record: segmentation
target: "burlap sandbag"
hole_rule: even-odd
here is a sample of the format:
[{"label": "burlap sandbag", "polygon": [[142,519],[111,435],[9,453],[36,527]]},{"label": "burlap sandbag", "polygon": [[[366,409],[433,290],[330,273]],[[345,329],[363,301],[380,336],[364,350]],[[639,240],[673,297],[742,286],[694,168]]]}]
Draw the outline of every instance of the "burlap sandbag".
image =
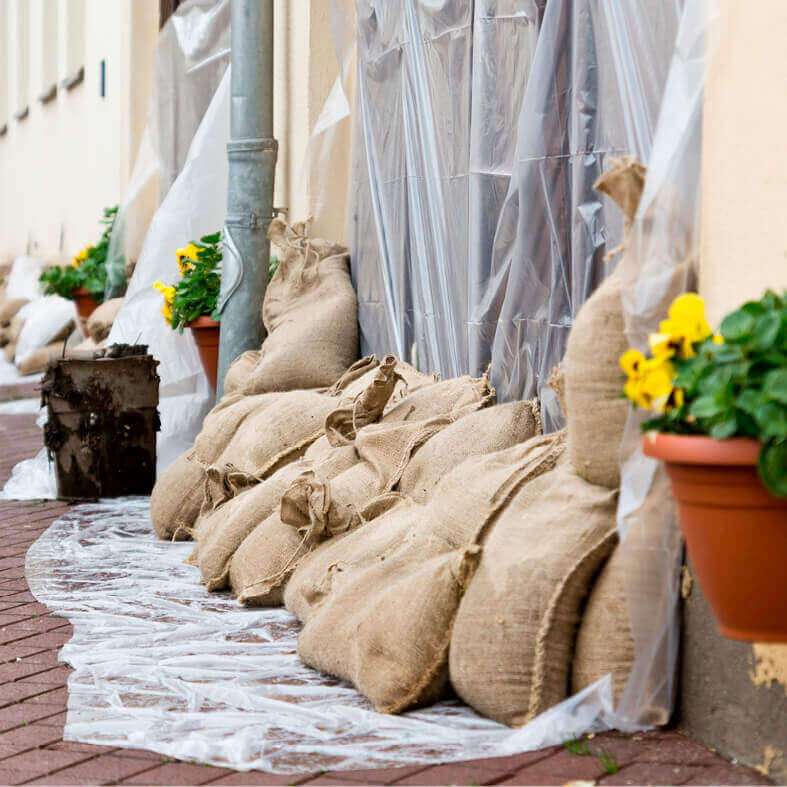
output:
[{"label": "burlap sandbag", "polygon": [[399,507],[325,549],[334,559],[327,563],[325,554],[313,560],[324,569],[313,584],[304,581],[304,572],[296,580],[301,586],[301,593],[286,591],[287,603],[305,607],[306,624],[299,640],[298,653],[310,665],[352,681],[380,711],[396,712],[440,698],[447,685],[448,648],[457,607],[477,562],[481,542],[519,488],[553,467],[563,452],[563,435],[548,435],[491,455],[471,457],[443,479],[427,507],[414,506],[402,514]]},{"label": "burlap sandbag", "polygon": [[[629,346],[625,328],[622,300],[622,276],[618,268],[593,294],[581,308],[569,334],[564,362],[565,390],[565,406],[569,413],[569,451],[575,471],[588,481],[614,489],[620,484],[620,447],[630,404],[620,396],[623,382],[618,360]],[[611,166],[593,186],[613,198],[624,213],[624,240],[620,247],[611,251],[609,257],[625,249],[628,233],[637,209],[644,185],[646,170],[632,155],[611,160]]]},{"label": "burlap sandbag", "polygon": [[28,299],[24,298],[13,298],[11,299],[4,299],[0,304],[0,326],[5,326],[9,325],[12,319],[22,307],[29,303]]},{"label": "burlap sandbag", "polygon": [[37,349],[27,355],[17,366],[20,374],[25,375],[37,374],[45,371],[51,362],[59,358],[63,357],[64,345],[63,340],[52,343],[42,348]]},{"label": "burlap sandbag", "polygon": [[151,494],[150,509],[152,522],[157,536],[163,540],[190,540],[193,526],[201,507],[204,496],[204,480],[205,472],[193,448],[181,454],[158,478]]},{"label": "burlap sandbag", "polygon": [[[438,484],[425,508],[417,507],[423,513],[417,520],[417,529],[443,541],[449,549],[457,549],[477,541],[488,521],[507,501],[506,496],[523,484],[554,468],[565,452],[565,431],[532,438],[510,448],[487,455],[471,457],[447,474]],[[287,588],[286,601],[288,609],[302,621],[308,620],[312,609],[326,595],[334,565],[341,566],[345,572],[364,567],[378,555],[402,540],[401,527],[415,526],[409,520],[401,522],[402,505],[416,506],[410,498],[401,495],[393,511],[386,512],[361,528],[322,543],[302,561]]]},{"label": "burlap sandbag", "polygon": [[493,406],[468,415],[451,424],[431,438],[418,449],[404,471],[398,486],[398,491],[420,503],[425,503],[440,480],[458,465],[470,457],[493,453],[525,441],[541,432],[540,414],[537,400],[533,400]]},{"label": "burlap sandbag", "polygon": [[588,481],[611,489],[620,486],[620,447],[627,417],[631,406],[629,402],[621,397],[622,381],[619,359],[628,347],[622,308],[622,278],[616,270],[601,285],[581,308],[569,335],[564,363],[566,406],[568,410],[569,448],[572,463],[577,473]]},{"label": "burlap sandbag", "polygon": [[620,544],[615,550],[595,580],[583,612],[581,623],[578,630],[572,666],[571,693],[577,692],[589,686],[606,675],[611,674],[613,701],[617,704],[629,678],[635,657],[634,642],[631,630],[623,580],[623,567],[626,559],[622,549],[625,544]]},{"label": "burlap sandbag", "polygon": [[613,548],[617,537],[615,519],[617,492],[587,482],[575,473],[570,462],[562,461],[556,469],[523,486],[505,509],[486,540],[480,564],[458,610],[450,646],[450,679],[459,696],[482,714],[511,726],[520,726],[567,697],[573,646],[583,600],[594,575]]},{"label": "burlap sandbag", "polygon": [[306,624],[298,639],[298,654],[305,663],[319,670],[349,680],[368,698],[378,712],[395,713],[436,701],[443,694],[447,680],[446,664],[451,625],[458,605],[478,561],[479,548],[475,546],[447,552],[441,542],[417,539],[402,544],[344,584],[341,592],[330,595],[313,618]]},{"label": "burlap sandbag", "polygon": [[112,298],[99,305],[87,319],[86,324],[86,330],[88,337],[97,343],[103,342],[109,335],[110,331],[119,311],[123,304],[124,298]]},{"label": "burlap sandbag", "polygon": [[370,384],[361,392],[329,414],[325,423],[325,435],[329,443],[335,447],[351,444],[355,440],[358,430],[378,420],[381,416],[397,384],[405,379],[396,372],[397,359],[389,354],[383,360],[380,366],[376,371]]},{"label": "burlap sandbag", "polygon": [[469,413],[494,403],[495,391],[486,374],[480,378],[464,376],[433,383],[412,391],[395,406],[386,412],[383,420],[388,423],[403,421],[425,420],[437,417],[448,417],[455,420]]},{"label": "burlap sandbag", "polygon": [[246,384],[259,361],[260,355],[260,350],[249,350],[237,357],[232,363],[227,371],[224,381],[224,391],[225,395],[240,392]]},{"label": "burlap sandbag", "polygon": [[283,252],[283,258],[267,287],[263,304],[262,317],[267,333],[256,365],[249,375],[242,390],[246,393],[329,387],[358,356],[357,300],[350,277],[346,249],[319,239],[311,239],[278,218],[271,223],[269,234],[272,240]]},{"label": "burlap sandbag", "polygon": [[12,363],[14,359],[15,355],[16,345],[16,341],[10,342],[3,348],[4,355],[7,361]]}]

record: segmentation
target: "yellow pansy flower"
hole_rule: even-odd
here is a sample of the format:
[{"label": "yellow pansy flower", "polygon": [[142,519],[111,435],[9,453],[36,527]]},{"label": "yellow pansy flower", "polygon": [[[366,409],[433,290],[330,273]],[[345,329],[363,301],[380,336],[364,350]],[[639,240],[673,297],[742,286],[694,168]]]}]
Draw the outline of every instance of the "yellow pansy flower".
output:
[{"label": "yellow pansy flower", "polygon": [[639,350],[631,349],[622,355],[619,362],[622,368],[629,378],[624,387],[624,392],[627,398],[645,409],[656,410],[663,412],[668,406],[674,390],[673,381],[675,374],[674,368],[668,357],[662,355],[648,360]]},{"label": "yellow pansy flower", "polygon": [[685,359],[695,356],[693,344],[703,340],[713,334],[706,320],[704,302],[700,296],[694,293],[684,293],[675,299],[669,309],[668,318],[659,324],[659,333],[649,336],[649,343],[654,355],[668,357],[676,356]]},{"label": "yellow pansy flower", "polygon": [[192,268],[189,262],[196,262],[199,258],[199,249],[194,243],[190,243],[184,248],[176,249],[177,264],[182,277],[184,275]]}]

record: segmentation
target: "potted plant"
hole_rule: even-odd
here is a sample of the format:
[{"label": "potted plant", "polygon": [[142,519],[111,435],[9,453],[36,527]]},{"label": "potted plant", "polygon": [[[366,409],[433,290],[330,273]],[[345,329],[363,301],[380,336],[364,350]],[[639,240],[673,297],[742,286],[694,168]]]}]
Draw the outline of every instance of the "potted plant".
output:
[{"label": "potted plant", "polygon": [[153,287],[164,295],[165,302],[161,312],[169,326],[182,332],[185,326],[190,329],[195,340],[203,368],[212,386],[216,388],[220,329],[219,316],[216,312],[220,287],[220,273],[219,266],[222,259],[221,232],[201,237],[199,242],[191,242],[185,247],[176,251],[177,262],[181,278],[175,286],[169,286],[157,281]]},{"label": "potted plant", "polygon": [[664,461],[670,478],[689,555],[699,581],[716,616],[722,634],[735,639],[765,642],[787,642],[787,583],[783,577],[787,559],[787,296],[768,291],[759,301],[749,302],[725,317],[716,336],[707,325],[702,298],[689,292],[676,298],[658,332],[649,337],[650,356],[630,348],[619,360],[628,377],[624,393],[634,404],[657,413],[644,423],[643,452]]},{"label": "potted plant", "polygon": [[56,267],[44,272],[40,279],[45,294],[56,294],[74,301],[79,318],[87,319],[104,299],[107,278],[106,261],[110,239],[119,207],[105,208],[102,223],[106,227],[97,245],[88,245],[74,257],[72,265],[64,267]]}]

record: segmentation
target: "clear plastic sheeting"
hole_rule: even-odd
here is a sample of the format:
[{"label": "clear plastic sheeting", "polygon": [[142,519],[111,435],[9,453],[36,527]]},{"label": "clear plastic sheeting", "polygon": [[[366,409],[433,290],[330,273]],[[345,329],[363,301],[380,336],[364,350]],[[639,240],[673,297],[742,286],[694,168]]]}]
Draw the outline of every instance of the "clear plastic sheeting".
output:
[{"label": "clear plastic sheeting", "polygon": [[23,299],[34,300],[42,295],[39,279],[44,267],[43,261],[38,258],[26,256],[22,256],[15,259],[6,281],[5,294],[6,299]]},{"label": "clear plastic sheeting", "polygon": [[[646,352],[648,333],[656,332],[673,299],[682,292],[695,289],[700,240],[702,112],[705,77],[712,50],[718,14],[715,3],[704,0],[687,0],[679,31],[655,135],[645,187],[622,263],[624,313],[630,345]],[[620,727],[667,723],[676,693],[680,625],[678,614],[682,538],[670,499],[669,482],[662,464],[643,455],[641,424],[647,415],[638,409],[629,416],[622,451],[622,478],[618,517],[619,531],[638,558],[628,564],[624,580],[635,644],[636,662],[618,707]]]},{"label": "clear plastic sheeting", "polygon": [[622,239],[622,222],[617,207],[591,189],[609,157],[632,152],[647,162],[682,2],[642,3],[637,0],[549,0],[538,28],[543,4],[530,0],[437,3],[414,0],[385,1],[359,0],[357,18],[358,77],[351,242],[353,272],[358,291],[363,352],[397,352],[416,362],[420,369],[448,376],[482,372],[491,361],[492,378],[502,402],[543,394],[547,425],[556,426],[559,418],[553,394],[542,384],[563,354],[567,333],[580,306],[609,271],[604,255]]},{"label": "clear plastic sheeting", "polygon": [[283,773],[385,767],[508,755],[564,741],[587,731],[601,729],[611,703],[608,678],[538,717],[518,731],[481,718],[469,708],[451,700],[400,716],[380,714],[350,685],[322,675],[302,664],[295,653],[298,624],[284,609],[241,608],[228,594],[209,594],[199,583],[199,569],[183,564],[193,545],[158,542],[152,533],[147,499],[136,498],[79,506],[51,526],[29,549],[24,573],[36,598],[72,622],[75,634],[59,655],[76,669],[69,677],[68,714],[63,739],[107,745],[150,749],[172,757],[246,770],[254,768]]},{"label": "clear plastic sheeting", "polygon": [[173,13],[162,28],[156,50],[155,73],[147,125],[142,137],[134,168],[116,220],[108,252],[107,298],[123,295],[126,284],[126,274],[139,257],[151,217],[184,166],[191,143],[229,63],[230,43],[230,0],[186,0]]},{"label": "clear plastic sheeting", "polygon": [[36,350],[44,347],[54,341],[55,337],[60,336],[68,329],[69,325],[75,327],[77,323],[77,313],[73,301],[56,295],[49,295],[39,297],[22,307],[18,313],[19,317],[23,319],[24,323],[18,337],[14,359],[16,364],[20,364]]},{"label": "clear plastic sheeting", "polygon": [[[141,343],[148,345],[149,351],[159,362],[161,409],[166,408],[165,399],[178,396],[182,417],[168,421],[163,418],[158,442],[159,472],[178,454],[167,443],[186,446],[194,440],[214,396],[203,370],[190,331],[176,332],[166,324],[162,314],[163,298],[153,287],[157,279],[169,284],[179,279],[175,250],[191,240],[216,231],[223,225],[227,191],[227,170],[226,147],[229,134],[230,75],[227,70],[193,139],[186,162],[152,221],[123,305],[116,318],[107,342]],[[179,398],[191,395],[190,402]]]}]

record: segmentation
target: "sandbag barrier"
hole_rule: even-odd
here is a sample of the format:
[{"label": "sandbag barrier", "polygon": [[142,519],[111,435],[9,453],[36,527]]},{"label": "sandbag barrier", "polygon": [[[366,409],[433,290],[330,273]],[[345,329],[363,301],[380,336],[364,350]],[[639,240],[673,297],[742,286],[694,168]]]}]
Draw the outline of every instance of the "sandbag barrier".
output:
[{"label": "sandbag barrier", "polygon": [[[565,359],[550,380],[568,422],[565,431],[543,435],[538,400],[498,405],[488,375],[438,381],[387,355],[381,363],[373,355],[338,370],[339,353],[319,369],[299,352],[318,337],[303,335],[304,325],[293,319],[304,303],[318,304],[322,287],[343,288],[346,260],[341,249],[277,221],[270,234],[286,252],[262,311],[271,333],[259,353],[241,355],[231,369],[229,391],[206,418],[195,444],[160,479],[151,497],[151,516],[159,538],[195,540],[190,558],[208,591],[228,589],[245,606],[286,607],[302,624],[297,653],[308,666],[350,682],[382,713],[398,713],[442,700],[452,692],[483,715],[512,727],[525,726],[578,691],[592,691],[607,681],[609,707],[621,696],[633,665],[634,649],[622,579],[628,551],[617,547],[618,452],[626,417],[626,404],[620,399],[618,361],[626,342],[619,275],[611,275],[581,309],[569,338]],[[632,158],[616,161],[598,185],[622,205],[629,228],[641,191],[645,170]],[[355,339],[348,331],[340,343],[348,352]]]}]

